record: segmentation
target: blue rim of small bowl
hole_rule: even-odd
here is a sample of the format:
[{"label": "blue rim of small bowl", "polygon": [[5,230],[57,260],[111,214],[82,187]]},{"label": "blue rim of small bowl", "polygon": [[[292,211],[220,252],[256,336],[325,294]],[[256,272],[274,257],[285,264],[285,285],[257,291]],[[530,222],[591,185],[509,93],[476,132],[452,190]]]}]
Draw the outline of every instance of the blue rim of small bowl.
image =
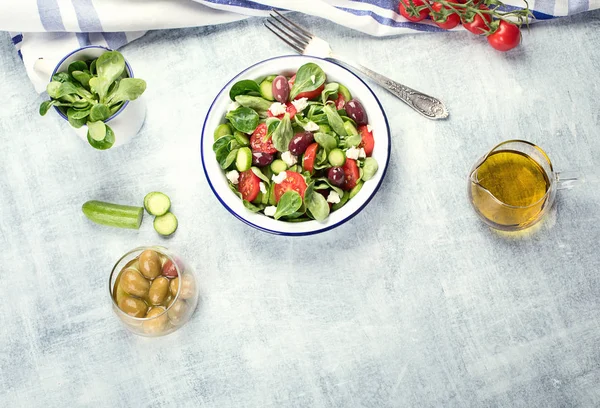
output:
[{"label": "blue rim of small bowl", "polygon": [[[83,50],[92,48],[96,48],[103,49],[107,51],[114,51],[111,49],[103,46],[95,45],[91,45],[89,46],[81,47],[71,52],[61,59],[54,69],[51,76],[50,81],[51,82],[54,75],[56,75],[60,66],[64,63],[64,61],[74,54]],[[113,119],[121,113],[126,107],[130,101],[125,101],[121,108],[107,119],[103,122],[108,122]],[[134,74],[132,68],[125,58],[126,71],[127,70],[130,78],[134,78]],[[68,121],[68,117],[57,107],[53,106],[56,112],[64,119]],[[84,124],[83,126],[88,126]]]},{"label": "blue rim of small bowl", "polygon": [[[306,236],[313,235],[331,230],[347,222],[353,218],[365,208],[377,193],[386,176],[391,154],[391,136],[389,124],[385,111],[376,95],[370,87],[357,75],[342,65],[332,61],[317,57],[298,55],[285,55],[266,59],[256,63],[246,68],[235,76],[220,90],[208,109],[202,130],[200,142],[200,153],[204,174],[211,189],[218,200],[232,215],[244,223],[258,230],[276,235],[285,236]],[[207,122],[215,103],[226,89],[236,80],[246,72],[256,66],[273,60],[293,57],[303,57],[325,61],[340,67],[358,79],[371,93],[380,108],[386,124],[388,139],[388,153],[382,176],[374,191],[358,209],[340,221],[332,225],[316,230],[304,232],[295,232],[277,231],[262,227],[251,222],[243,217],[227,205],[217,192],[212,183],[205,165],[204,150],[204,139]]]}]

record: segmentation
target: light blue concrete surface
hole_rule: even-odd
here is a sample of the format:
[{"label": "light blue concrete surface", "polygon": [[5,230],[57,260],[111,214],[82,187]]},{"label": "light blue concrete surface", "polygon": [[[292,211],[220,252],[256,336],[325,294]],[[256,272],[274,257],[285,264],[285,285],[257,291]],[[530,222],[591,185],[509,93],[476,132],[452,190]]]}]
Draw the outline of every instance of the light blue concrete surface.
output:
[{"label": "light blue concrete surface", "polygon": [[[600,185],[592,173],[583,187],[559,194],[556,210],[535,231],[515,237],[492,232],[477,219],[466,199],[466,175],[475,158],[503,139],[522,138],[541,144],[559,169],[582,167],[593,173],[600,164],[600,82],[600,11],[534,26],[516,51],[503,55],[466,32],[376,39],[315,19],[295,16],[342,51],[408,85],[442,98],[452,114],[448,122],[428,122],[379,88],[378,92],[393,129],[392,161],[383,187],[368,207],[350,223],[316,237],[282,238],[255,231],[232,217],[213,196],[203,176],[198,151],[202,123],[210,102],[228,79],[255,61],[290,52],[255,19],[218,27],[154,32],[122,49],[138,76],[147,80],[148,118],[138,138],[122,148],[104,152],[94,151],[55,116],[41,117],[36,112],[43,97],[36,96],[6,33],[0,34],[0,244],[2,248],[0,275],[0,407],[155,407],[159,406],[246,407],[592,407],[600,405]],[[138,338],[121,328],[111,309],[106,286],[111,266],[126,251],[142,244],[163,244],[181,252],[199,271],[203,299],[193,319],[180,331],[160,339]],[[159,239],[148,216],[139,231],[113,229],[90,224],[79,209],[89,199],[136,204],[152,189],[169,193],[181,225],[173,239]]]}]

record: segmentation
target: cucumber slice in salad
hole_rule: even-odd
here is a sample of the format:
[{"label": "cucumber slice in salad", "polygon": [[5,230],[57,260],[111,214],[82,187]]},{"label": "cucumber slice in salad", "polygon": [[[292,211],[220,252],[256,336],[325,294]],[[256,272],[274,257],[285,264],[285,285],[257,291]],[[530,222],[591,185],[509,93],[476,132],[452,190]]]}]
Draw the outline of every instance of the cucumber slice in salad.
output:
[{"label": "cucumber slice in salad", "polygon": [[168,212],[171,206],[171,202],[169,197],[165,194],[160,192],[150,192],[145,196],[144,201],[144,206],[147,212],[152,215],[157,216],[163,215]]},{"label": "cucumber slice in salad", "polygon": [[156,232],[163,236],[168,236],[174,233],[178,226],[178,221],[174,214],[170,212],[168,212],[163,215],[156,217],[153,224],[154,228]]},{"label": "cucumber slice in salad", "polygon": [[274,99],[272,91],[272,78],[270,81],[268,76],[261,82],[259,87],[260,89],[260,93],[263,98],[270,101],[274,101]]},{"label": "cucumber slice in salad", "polygon": [[338,92],[342,94],[345,101],[349,101],[353,98],[352,97],[349,91],[344,85],[340,84],[339,85]]},{"label": "cucumber slice in salad", "polygon": [[122,205],[92,200],[83,204],[82,210],[86,217],[97,224],[121,228],[139,229],[143,218],[143,208],[141,207]]},{"label": "cucumber slice in salad", "polygon": [[277,175],[278,174],[282,172],[287,170],[287,165],[283,160],[279,159],[277,159],[272,162],[270,166],[273,173]]},{"label": "cucumber slice in salad", "polygon": [[236,160],[236,167],[239,172],[243,172],[249,170],[252,164],[252,151],[247,147],[243,147],[238,149]]},{"label": "cucumber slice in salad", "polygon": [[343,166],[344,165],[346,161],[346,157],[344,152],[340,149],[336,148],[331,150],[328,156],[328,160],[332,166],[339,167]]},{"label": "cucumber slice in salad", "polygon": [[227,124],[221,124],[215,129],[214,134],[214,139],[215,141],[222,137],[223,136],[232,134],[232,130],[230,126]]}]

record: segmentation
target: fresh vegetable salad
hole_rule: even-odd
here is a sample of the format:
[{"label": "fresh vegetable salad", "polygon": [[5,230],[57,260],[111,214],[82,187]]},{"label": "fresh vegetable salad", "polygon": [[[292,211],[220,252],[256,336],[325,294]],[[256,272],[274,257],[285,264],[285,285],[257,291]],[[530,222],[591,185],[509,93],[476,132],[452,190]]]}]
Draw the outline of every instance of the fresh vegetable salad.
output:
[{"label": "fresh vegetable salad", "polygon": [[327,81],[326,73],[316,64],[307,62],[293,76],[271,75],[259,82],[252,80],[241,80],[233,85],[229,94],[232,101],[225,116],[225,122],[215,129],[213,149],[220,166],[224,171],[230,187],[242,200],[247,209],[282,221],[297,222],[312,220],[323,221],[333,212],[342,207],[359,192],[363,184],[372,178],[378,170],[378,162],[371,157],[374,147],[373,129],[369,126],[367,115],[360,101],[353,99],[350,92],[343,84]]}]

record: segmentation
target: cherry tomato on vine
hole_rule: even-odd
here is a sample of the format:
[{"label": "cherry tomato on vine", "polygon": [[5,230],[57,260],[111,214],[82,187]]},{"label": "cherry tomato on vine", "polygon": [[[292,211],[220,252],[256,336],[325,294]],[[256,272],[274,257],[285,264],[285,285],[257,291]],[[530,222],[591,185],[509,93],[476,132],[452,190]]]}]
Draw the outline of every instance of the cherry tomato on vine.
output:
[{"label": "cherry tomato on vine", "polygon": [[[429,12],[428,8],[424,6],[424,0],[400,0],[399,6],[399,10],[400,14],[408,20],[414,22],[418,22],[424,19],[428,16]],[[419,10],[417,9],[422,6],[424,7]]]},{"label": "cherry tomato on vine", "polygon": [[520,29],[517,25],[501,20],[496,30],[487,37],[488,43],[495,49],[501,51],[507,51],[516,47],[520,44],[521,36]]},{"label": "cherry tomato on vine", "polygon": [[[438,2],[433,2],[432,8],[436,14],[432,13],[432,19],[437,26],[444,29],[449,30],[455,27],[460,24],[460,16],[451,9],[445,6]],[[447,0],[448,3],[458,3],[458,0]]]},{"label": "cherry tomato on vine", "polygon": [[[482,13],[482,15],[475,13],[471,21],[462,20],[462,24],[464,28],[476,35],[481,35],[486,33],[490,31],[490,25],[492,18],[490,14]],[[488,10],[487,6],[481,5],[479,10]]]}]

